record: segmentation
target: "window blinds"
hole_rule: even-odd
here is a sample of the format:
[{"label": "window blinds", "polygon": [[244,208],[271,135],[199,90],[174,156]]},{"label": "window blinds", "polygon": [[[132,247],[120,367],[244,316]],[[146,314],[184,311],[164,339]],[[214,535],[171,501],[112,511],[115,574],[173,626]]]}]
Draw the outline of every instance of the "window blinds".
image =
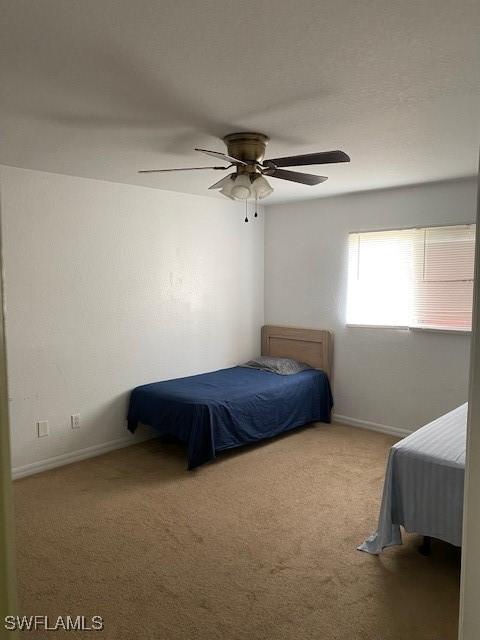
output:
[{"label": "window blinds", "polygon": [[451,226],[373,232],[355,233],[349,235],[349,257],[347,323],[356,324],[463,330],[471,330],[475,241],[475,225]]}]

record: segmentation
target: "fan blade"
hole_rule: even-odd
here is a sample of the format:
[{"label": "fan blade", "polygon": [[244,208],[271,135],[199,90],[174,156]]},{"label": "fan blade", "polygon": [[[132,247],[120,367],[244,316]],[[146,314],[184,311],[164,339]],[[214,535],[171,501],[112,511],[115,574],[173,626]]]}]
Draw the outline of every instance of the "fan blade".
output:
[{"label": "fan blade", "polygon": [[262,172],[267,176],[304,184],[312,186],[326,181],[328,178],[324,176],[320,176],[293,171],[272,168]]},{"label": "fan blade", "polygon": [[209,187],[209,189],[220,189],[226,184],[227,184],[233,174],[229,174]]},{"label": "fan blade", "polygon": [[248,164],[241,160],[239,160],[233,157],[220,152],[207,150],[198,148],[195,148],[195,151],[198,151],[222,160],[227,161],[233,164],[246,165]]},{"label": "fan blade", "polygon": [[264,162],[264,166],[272,165],[279,167],[302,166],[309,165],[326,164],[344,162],[349,162],[350,160],[349,156],[342,151],[337,150],[333,151],[315,153],[293,156],[270,159]]},{"label": "fan blade", "polygon": [[202,167],[195,167],[177,168],[165,169],[145,170],[141,170],[137,173],[143,174],[152,173],[169,172],[182,171],[205,170],[225,170],[230,167],[216,166]]}]

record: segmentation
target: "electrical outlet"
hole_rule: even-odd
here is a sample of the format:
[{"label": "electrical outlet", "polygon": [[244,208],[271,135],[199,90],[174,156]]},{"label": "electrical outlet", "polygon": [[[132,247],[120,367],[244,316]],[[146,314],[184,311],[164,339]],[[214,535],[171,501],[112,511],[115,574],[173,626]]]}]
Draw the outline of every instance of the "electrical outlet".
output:
[{"label": "electrical outlet", "polygon": [[40,439],[40,437],[44,437],[49,435],[49,428],[48,421],[38,421],[37,424],[37,435]]},{"label": "electrical outlet", "polygon": [[79,429],[80,427],[80,414],[72,414],[71,417],[71,428],[74,429]]}]

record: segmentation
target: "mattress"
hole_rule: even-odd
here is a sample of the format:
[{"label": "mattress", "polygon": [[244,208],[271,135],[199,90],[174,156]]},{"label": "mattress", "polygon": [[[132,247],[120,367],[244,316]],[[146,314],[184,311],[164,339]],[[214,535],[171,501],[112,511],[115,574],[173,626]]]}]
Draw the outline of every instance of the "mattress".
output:
[{"label": "mattress", "polygon": [[407,531],[443,540],[457,546],[461,546],[462,532],[464,479],[466,444],[466,433],[468,402],[428,424],[391,447],[387,465],[378,528],[358,549],[377,555],[386,547],[402,543],[400,525]]},{"label": "mattress", "polygon": [[144,385],[133,390],[130,399],[128,415],[129,430],[134,431],[138,423],[149,425],[162,435],[174,436],[187,445],[188,468],[192,469],[214,458],[218,452],[277,435],[288,430],[317,421],[329,422],[333,402],[328,377],[323,371],[312,369],[286,376],[266,371],[242,367],[233,367],[214,372]]}]

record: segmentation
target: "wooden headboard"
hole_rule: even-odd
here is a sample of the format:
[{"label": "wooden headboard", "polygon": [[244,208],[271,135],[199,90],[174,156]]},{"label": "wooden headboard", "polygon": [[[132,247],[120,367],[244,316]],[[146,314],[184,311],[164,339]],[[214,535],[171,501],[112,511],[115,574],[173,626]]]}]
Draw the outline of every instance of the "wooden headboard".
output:
[{"label": "wooden headboard", "polygon": [[278,357],[287,357],[306,363],[315,368],[321,369],[327,373],[331,383],[333,383],[333,334],[329,331],[323,330],[276,326],[267,325],[262,327],[262,342],[261,351],[262,355]]}]

